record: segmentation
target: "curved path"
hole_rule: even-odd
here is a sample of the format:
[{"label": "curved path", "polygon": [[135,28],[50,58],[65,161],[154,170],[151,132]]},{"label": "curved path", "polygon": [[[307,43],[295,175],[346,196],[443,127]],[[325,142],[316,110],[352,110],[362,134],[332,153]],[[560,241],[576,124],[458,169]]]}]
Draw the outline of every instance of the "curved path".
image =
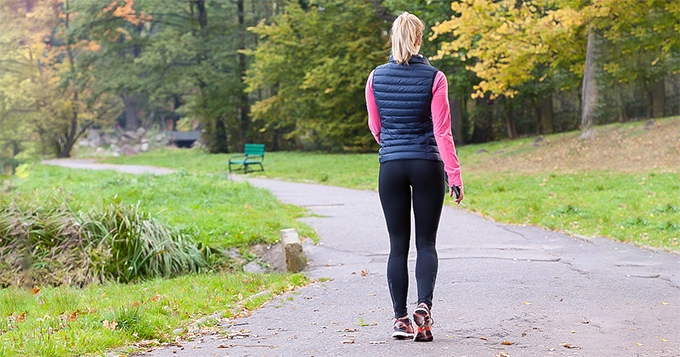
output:
[{"label": "curved path", "polygon": [[112,170],[134,174],[142,174],[146,173],[163,175],[175,172],[175,170],[165,168],[149,166],[131,165],[125,165],[105,164],[99,163],[94,159],[52,159],[48,160],[42,161],[43,164],[78,169],[107,170]]},{"label": "curved path", "polygon": [[[313,278],[331,278],[276,298],[248,317],[232,320],[225,327],[226,335],[206,336],[200,340],[143,354],[156,357],[177,356],[450,356],[487,357],[554,356],[637,356],[680,357],[680,255],[644,249],[603,239],[581,239],[537,228],[499,224],[456,208],[444,207],[438,240],[440,262],[433,311],[435,342],[392,341],[389,335],[391,328],[391,302],[386,285],[385,268],[388,251],[387,235],[377,192],[250,178],[250,184],[270,190],[283,202],[309,208],[313,216],[302,219],[317,230],[322,242],[318,245],[304,244],[310,260],[308,275]],[[415,308],[415,283],[412,276],[409,304]],[[415,263],[413,254],[410,263],[411,277]]]}]

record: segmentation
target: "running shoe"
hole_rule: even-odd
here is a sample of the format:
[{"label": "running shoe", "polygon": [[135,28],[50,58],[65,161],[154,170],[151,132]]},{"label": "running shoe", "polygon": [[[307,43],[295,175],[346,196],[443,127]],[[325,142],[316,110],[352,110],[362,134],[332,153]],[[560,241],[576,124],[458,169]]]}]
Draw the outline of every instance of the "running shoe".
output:
[{"label": "running shoe", "polygon": [[431,331],[431,327],[433,322],[430,315],[430,310],[425,303],[420,303],[417,307],[413,314],[413,319],[416,326],[415,327],[414,341],[421,342],[428,342],[433,341],[433,336]]},{"label": "running shoe", "polygon": [[412,323],[408,317],[404,317],[402,318],[394,320],[394,325],[393,330],[392,337],[396,339],[408,339],[413,338],[414,334]]}]

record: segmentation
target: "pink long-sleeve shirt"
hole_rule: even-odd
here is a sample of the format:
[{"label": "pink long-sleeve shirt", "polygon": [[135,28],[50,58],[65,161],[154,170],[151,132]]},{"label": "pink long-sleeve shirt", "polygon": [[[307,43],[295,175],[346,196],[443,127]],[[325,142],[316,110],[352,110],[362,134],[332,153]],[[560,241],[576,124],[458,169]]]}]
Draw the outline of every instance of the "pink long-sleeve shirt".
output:
[{"label": "pink long-sleeve shirt", "polygon": [[[439,71],[436,75],[432,89],[432,94],[431,109],[435,139],[441,156],[444,163],[444,168],[448,178],[449,186],[463,186],[459,160],[457,156],[451,130],[451,126],[450,109],[448,97],[448,86],[446,77],[443,72]],[[378,107],[375,101],[373,90],[373,76],[374,72],[370,72],[365,91],[368,114],[368,125],[376,141],[380,144],[381,120]]]}]

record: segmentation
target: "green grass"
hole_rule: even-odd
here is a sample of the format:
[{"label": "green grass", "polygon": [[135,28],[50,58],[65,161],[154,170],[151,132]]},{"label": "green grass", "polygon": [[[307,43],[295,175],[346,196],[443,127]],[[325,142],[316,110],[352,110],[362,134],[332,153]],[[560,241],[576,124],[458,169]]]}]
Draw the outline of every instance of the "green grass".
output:
[{"label": "green grass", "polygon": [[[265,172],[251,173],[250,175],[280,178],[302,182],[315,182],[330,185],[366,189],[375,189],[377,183],[378,165],[378,154],[358,154],[330,155],[318,153],[298,152],[266,152],[264,162]],[[224,175],[228,170],[227,165],[230,154],[209,154],[196,150],[169,149],[167,150],[151,152],[135,156],[108,157],[99,161],[110,163],[124,164],[149,165],[180,169],[190,172]]]},{"label": "green grass", "polygon": [[[492,153],[509,156],[515,164],[522,162],[518,157],[539,148],[532,145],[533,138],[459,147],[466,192],[466,209],[503,223],[537,225],[551,230],[587,236],[602,236],[625,242],[677,251],[680,250],[680,221],[678,193],[680,188],[680,175],[676,172],[656,172],[652,169],[641,170],[637,173],[596,170],[579,170],[575,173],[545,169],[541,172],[515,172],[512,168],[486,162]],[[376,190],[378,169],[377,154],[331,155],[333,154],[276,152],[266,154],[265,172],[257,175],[303,182],[312,182],[361,189]],[[106,162],[147,164],[192,170],[186,163],[195,160],[203,162],[199,170],[205,172],[224,173],[228,155],[210,155],[187,150],[171,150],[130,157],[110,158]],[[574,133],[551,135],[548,140],[577,140]],[[466,166],[473,166],[474,170],[466,171]],[[621,126],[610,126],[617,131]]]},{"label": "green grass", "polygon": [[28,176],[14,183],[18,192],[47,191],[59,189],[71,196],[69,201],[74,202],[86,210],[90,207],[99,206],[116,197],[128,204],[139,204],[141,209],[150,213],[155,217],[181,229],[194,230],[198,241],[212,247],[244,247],[259,243],[275,243],[279,237],[281,229],[296,228],[301,236],[315,238],[314,231],[296,220],[305,214],[304,210],[295,206],[282,204],[268,191],[225,179],[224,175],[216,174],[178,172],[174,174],[162,176],[146,175],[141,176],[110,171],[76,170],[39,165]]},{"label": "green grass", "polygon": [[[130,285],[121,284],[91,285],[83,289],[63,287],[55,288],[44,288],[35,294],[18,288],[2,289],[0,296],[0,357],[29,356],[73,356],[87,354],[101,354],[113,348],[123,348],[127,352],[134,351],[133,343],[146,340],[156,340],[150,344],[173,341],[177,334],[187,337],[192,336],[191,323],[200,317],[217,313],[226,318],[254,309],[273,296],[307,283],[304,275],[251,274],[240,273],[224,275],[213,274],[189,275],[172,279],[158,279]],[[262,291],[268,292],[251,299],[247,298]]]},{"label": "green grass", "polygon": [[[175,339],[173,331],[207,315],[219,312],[228,317],[244,309],[253,309],[277,294],[308,283],[302,275],[276,274],[213,273],[197,275],[187,275],[171,279],[155,279],[132,284],[94,284],[81,289],[69,287],[43,287],[36,295],[17,288],[0,289],[0,357],[19,356],[55,356],[101,354],[113,348],[135,349],[131,344],[145,340],[170,341]],[[24,196],[47,197],[56,190],[68,196],[75,209],[86,212],[110,203],[114,198],[126,204],[137,205],[157,219],[184,231],[190,231],[198,241],[215,248],[240,248],[244,251],[253,244],[277,242],[282,228],[296,228],[301,236],[317,239],[312,229],[296,220],[307,212],[299,207],[282,204],[268,191],[225,179],[223,174],[213,174],[208,170],[182,170],[175,174],[164,176],[143,175],[139,176],[108,171],[75,170],[38,165],[32,170],[22,172],[22,176],[2,188]],[[181,334],[186,338],[191,335],[185,328]]]},{"label": "green grass", "polygon": [[680,186],[680,176],[672,173],[627,174],[608,172],[591,172],[579,174],[554,174],[473,173],[466,178],[466,203],[469,209],[500,222],[519,224],[536,225],[552,230],[594,237],[609,237],[620,241],[680,251],[680,202],[676,196]]}]

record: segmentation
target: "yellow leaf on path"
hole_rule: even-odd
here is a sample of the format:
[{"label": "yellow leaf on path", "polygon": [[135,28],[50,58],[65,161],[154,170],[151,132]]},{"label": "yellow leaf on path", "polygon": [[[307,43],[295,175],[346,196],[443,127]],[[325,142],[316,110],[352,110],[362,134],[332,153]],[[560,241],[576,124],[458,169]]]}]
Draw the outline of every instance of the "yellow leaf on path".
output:
[{"label": "yellow leaf on path", "polygon": [[514,342],[508,341],[504,341],[500,344],[505,345],[513,345],[516,343]]},{"label": "yellow leaf on path", "polygon": [[579,346],[571,345],[568,343],[564,343],[560,345],[564,347],[564,348],[571,349],[580,349],[581,347]]},{"label": "yellow leaf on path", "polygon": [[636,341],[636,345],[639,346],[644,346],[644,344],[637,342]]},{"label": "yellow leaf on path", "polygon": [[663,305],[667,305],[670,303],[662,302],[659,304]]},{"label": "yellow leaf on path", "polygon": [[533,303],[528,302],[524,302],[525,305],[530,305]]},{"label": "yellow leaf on path", "polygon": [[659,340],[662,342],[669,342],[669,340],[662,338]]}]

